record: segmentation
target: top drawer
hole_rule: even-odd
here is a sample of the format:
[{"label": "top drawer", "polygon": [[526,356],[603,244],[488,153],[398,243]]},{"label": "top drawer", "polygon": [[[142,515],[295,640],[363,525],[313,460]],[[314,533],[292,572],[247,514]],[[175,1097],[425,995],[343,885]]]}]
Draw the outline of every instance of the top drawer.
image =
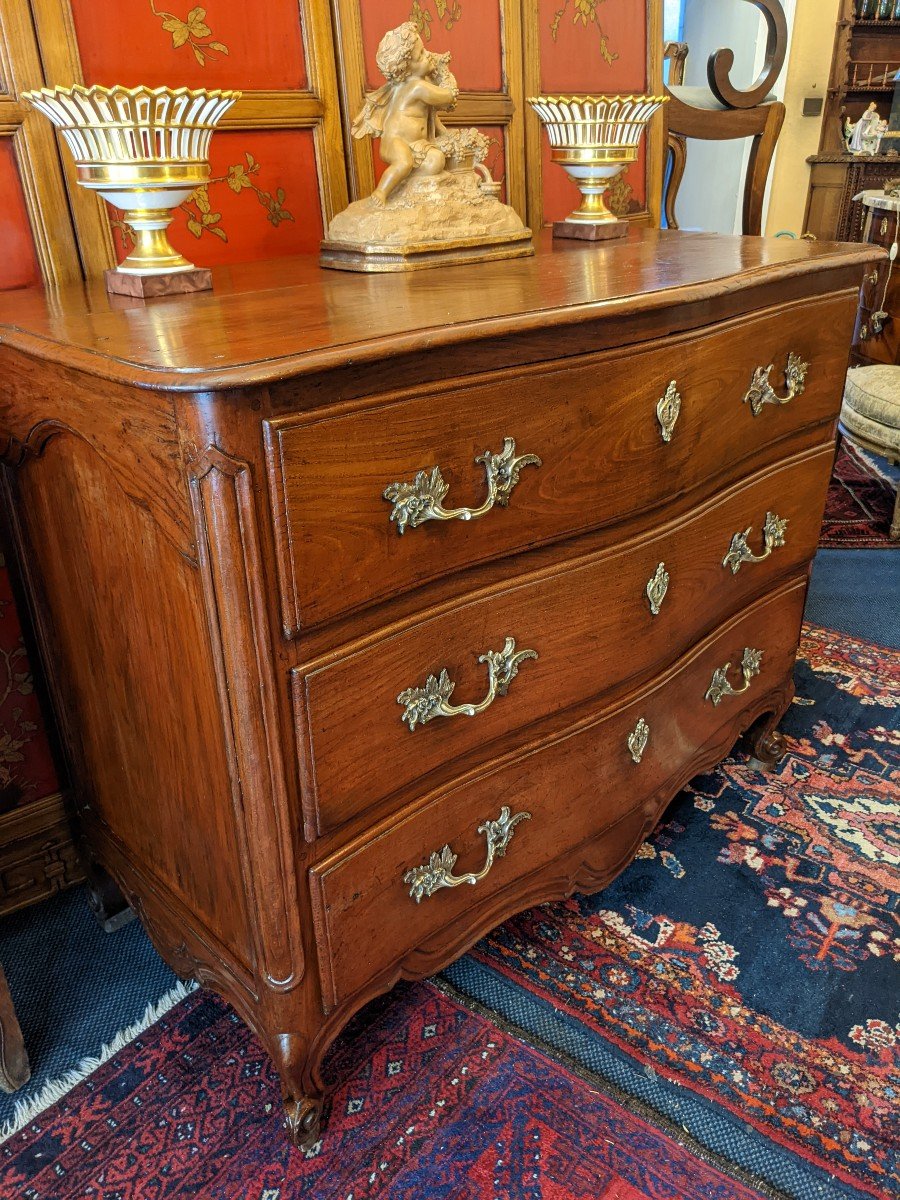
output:
[{"label": "top drawer", "polygon": [[[373,404],[327,418],[304,414],[264,422],[284,627],[288,636],[466,567],[619,520],[716,481],[724,485],[744,474],[743,462],[806,427],[835,419],[839,411],[856,299],[840,294],[637,348],[607,352],[567,366],[533,368]],[[501,463],[484,463],[485,451],[500,456],[506,438],[515,440],[515,455],[540,458],[510,477]],[[784,374],[791,354],[809,366],[804,385],[789,389]],[[421,519],[429,490],[447,511],[464,511],[452,519]],[[464,507],[485,511],[468,519]],[[493,470],[497,485],[489,490],[487,478]],[[787,452],[783,446],[769,456],[774,460]],[[771,390],[765,387],[771,362]]]}]

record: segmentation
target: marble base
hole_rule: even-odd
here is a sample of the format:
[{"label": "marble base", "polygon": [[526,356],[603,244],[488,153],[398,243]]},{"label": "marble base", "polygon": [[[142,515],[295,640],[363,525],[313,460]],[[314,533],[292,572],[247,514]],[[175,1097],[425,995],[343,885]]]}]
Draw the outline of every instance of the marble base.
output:
[{"label": "marble base", "polygon": [[629,222],[620,220],[595,224],[565,220],[553,223],[553,238],[568,238],[589,241],[602,241],[619,239],[627,236],[630,228]]},{"label": "marble base", "polygon": [[164,274],[146,275],[138,275],[107,269],[105,276],[107,290],[111,293],[146,299],[208,290],[212,288],[212,271],[207,268],[195,268],[189,271],[173,272]]}]

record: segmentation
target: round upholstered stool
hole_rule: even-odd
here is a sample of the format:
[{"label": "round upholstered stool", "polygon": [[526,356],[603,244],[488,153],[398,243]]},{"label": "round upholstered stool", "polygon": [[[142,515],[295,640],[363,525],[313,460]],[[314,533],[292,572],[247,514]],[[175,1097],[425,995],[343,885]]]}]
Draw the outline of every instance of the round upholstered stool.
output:
[{"label": "round upholstered stool", "polygon": [[[874,365],[852,369],[847,376],[840,421],[840,432],[862,447],[885,458],[893,464],[900,464],[900,366],[888,365]],[[889,535],[892,540],[900,540],[900,488],[899,486]]]}]

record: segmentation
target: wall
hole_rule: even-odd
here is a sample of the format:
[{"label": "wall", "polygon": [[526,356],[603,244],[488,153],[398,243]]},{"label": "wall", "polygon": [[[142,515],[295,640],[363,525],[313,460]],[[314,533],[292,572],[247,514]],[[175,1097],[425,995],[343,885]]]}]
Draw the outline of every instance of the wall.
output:
[{"label": "wall", "polygon": [[826,96],[840,0],[797,0],[790,57],[788,64],[784,97],[787,113],[774,163],[766,234],[773,235],[784,230],[799,236],[805,231],[802,227],[809,182],[809,167],[805,159],[818,151],[822,117],[811,118],[802,116],[803,99],[808,96]]}]

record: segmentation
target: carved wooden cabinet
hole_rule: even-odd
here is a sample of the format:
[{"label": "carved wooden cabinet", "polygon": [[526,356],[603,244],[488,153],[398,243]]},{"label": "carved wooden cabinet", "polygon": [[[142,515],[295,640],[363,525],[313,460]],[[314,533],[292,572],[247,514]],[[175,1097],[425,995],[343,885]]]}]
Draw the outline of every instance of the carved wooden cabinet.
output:
[{"label": "carved wooden cabinet", "polygon": [[810,561],[816,547],[860,282],[881,250],[794,241],[637,231],[618,245],[542,244],[535,259],[386,277],[346,276],[301,258],[220,271],[213,294],[140,303],[89,287],[0,298],[0,424],[6,436],[6,490],[60,710],[90,854],[119,881],[167,961],[224,994],[262,1038],[282,1077],[290,1133],[301,1144],[319,1136],[323,1054],[353,1012],[397,980],[436,971],[505,917],[533,903],[603,886],[627,864],[674,794],[751,729],[756,756],[773,762],[781,748],[775,725],[788,703]]}]

